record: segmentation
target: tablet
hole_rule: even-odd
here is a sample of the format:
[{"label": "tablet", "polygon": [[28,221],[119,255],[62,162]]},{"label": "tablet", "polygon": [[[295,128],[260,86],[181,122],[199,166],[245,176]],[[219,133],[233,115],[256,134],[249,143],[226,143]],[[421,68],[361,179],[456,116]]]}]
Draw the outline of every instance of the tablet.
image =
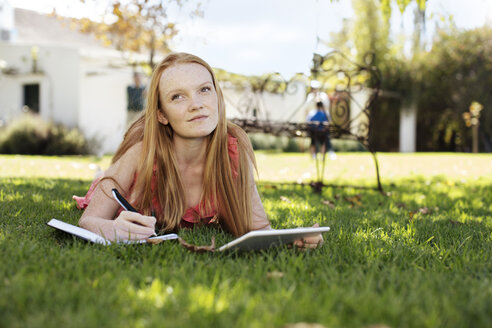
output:
[{"label": "tablet", "polygon": [[291,243],[302,238],[313,236],[324,232],[328,232],[331,228],[327,227],[307,227],[305,228],[261,230],[249,232],[238,238],[220,247],[217,251],[236,250],[244,251],[266,249],[275,246]]}]

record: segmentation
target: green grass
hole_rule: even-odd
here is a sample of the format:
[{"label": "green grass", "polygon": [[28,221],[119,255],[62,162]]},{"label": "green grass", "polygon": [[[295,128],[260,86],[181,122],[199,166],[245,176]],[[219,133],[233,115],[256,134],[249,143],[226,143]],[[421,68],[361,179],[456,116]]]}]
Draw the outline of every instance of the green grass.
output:
[{"label": "green grass", "polygon": [[[326,327],[365,327],[378,324],[394,327],[488,327],[492,321],[492,155],[421,154],[411,155],[379,154],[383,184],[390,196],[384,196],[374,190],[345,187],[324,188],[321,195],[313,194],[309,187],[276,182],[307,181],[316,174],[307,154],[276,154],[258,153],[261,192],[265,208],[275,229],[311,225],[316,222],[333,228],[325,237],[325,244],[319,249],[303,252],[285,247],[257,253],[195,254],[171,241],[157,245],[105,246],[89,244],[49,228],[45,224],[52,216],[76,224],[80,214],[70,196],[86,192],[98,164],[105,169],[110,158],[0,156],[0,327],[282,327],[291,323],[305,322],[318,323]],[[338,185],[357,184],[370,187],[375,184],[373,161],[367,153],[355,154],[339,154],[337,161],[327,161],[326,183]],[[208,244],[215,234],[218,246],[233,238],[221,231],[202,228],[179,233],[185,240],[197,244]]]}]

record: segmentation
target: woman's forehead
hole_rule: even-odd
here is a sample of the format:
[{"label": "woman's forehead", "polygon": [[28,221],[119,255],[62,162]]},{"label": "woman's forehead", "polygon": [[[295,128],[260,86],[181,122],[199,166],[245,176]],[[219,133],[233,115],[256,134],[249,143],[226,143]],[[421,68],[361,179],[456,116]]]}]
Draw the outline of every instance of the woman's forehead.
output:
[{"label": "woman's forehead", "polygon": [[160,89],[165,89],[180,88],[190,86],[199,85],[209,81],[212,82],[212,77],[209,71],[203,66],[197,63],[179,63],[181,64],[176,64],[167,68],[163,71],[161,76],[159,85]]}]

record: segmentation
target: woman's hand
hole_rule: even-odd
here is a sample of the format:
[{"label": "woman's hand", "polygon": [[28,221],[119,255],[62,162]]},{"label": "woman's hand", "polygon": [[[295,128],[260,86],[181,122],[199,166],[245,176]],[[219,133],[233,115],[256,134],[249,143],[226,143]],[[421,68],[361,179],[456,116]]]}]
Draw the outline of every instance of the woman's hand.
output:
[{"label": "woman's hand", "polygon": [[122,211],[116,219],[112,221],[114,230],[114,240],[132,240],[145,239],[151,236],[155,235],[155,230],[156,218],[152,216],[144,216],[138,213],[126,211]]},{"label": "woman's hand", "polygon": [[[317,247],[322,245],[324,240],[321,234],[322,233],[319,234],[314,236],[303,238],[299,240],[294,241],[294,245],[299,248],[302,249],[317,248]],[[314,227],[319,227],[319,223],[317,223],[312,226]]]}]

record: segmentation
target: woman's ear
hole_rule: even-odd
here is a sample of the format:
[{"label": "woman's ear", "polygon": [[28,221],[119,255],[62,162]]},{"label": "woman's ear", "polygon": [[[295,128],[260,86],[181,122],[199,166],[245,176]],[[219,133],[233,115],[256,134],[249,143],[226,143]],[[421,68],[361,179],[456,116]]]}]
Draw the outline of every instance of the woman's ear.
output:
[{"label": "woman's ear", "polygon": [[157,112],[158,120],[161,124],[166,125],[169,123],[169,122],[165,116],[162,110],[158,110]]}]

